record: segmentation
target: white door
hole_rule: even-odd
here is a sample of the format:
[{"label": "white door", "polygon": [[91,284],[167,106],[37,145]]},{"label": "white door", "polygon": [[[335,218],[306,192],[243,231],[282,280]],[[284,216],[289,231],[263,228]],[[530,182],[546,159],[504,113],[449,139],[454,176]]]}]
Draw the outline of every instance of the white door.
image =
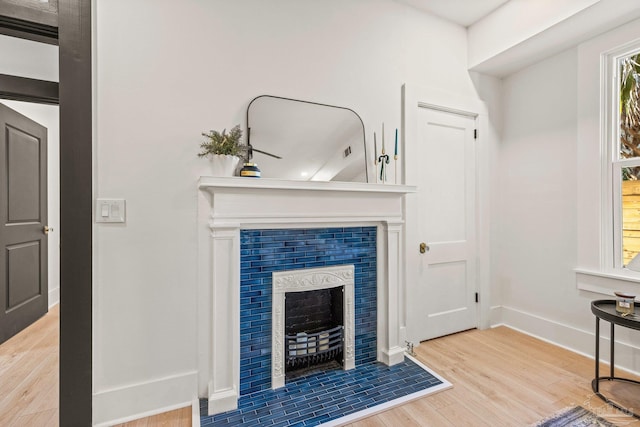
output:
[{"label": "white door", "polygon": [[477,327],[476,304],[476,199],[476,164],[474,131],[477,125],[474,117],[420,107],[418,112],[417,159],[419,163],[417,204],[418,216],[418,236],[408,236],[416,241],[415,250],[419,250],[421,242],[425,244],[424,252],[419,256],[417,282],[412,285],[410,309],[414,314],[415,328],[421,341]]}]

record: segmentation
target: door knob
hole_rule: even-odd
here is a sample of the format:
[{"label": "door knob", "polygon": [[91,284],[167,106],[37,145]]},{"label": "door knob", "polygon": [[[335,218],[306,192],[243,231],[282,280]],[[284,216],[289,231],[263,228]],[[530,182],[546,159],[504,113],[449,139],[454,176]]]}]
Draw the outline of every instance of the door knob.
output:
[{"label": "door knob", "polygon": [[48,235],[49,233],[54,231],[53,227],[45,226],[44,225],[44,230],[43,228],[44,233]]},{"label": "door knob", "polygon": [[427,243],[422,242],[421,244],[420,242],[419,249],[420,253],[423,254],[428,251],[429,251],[430,247],[425,244]]}]

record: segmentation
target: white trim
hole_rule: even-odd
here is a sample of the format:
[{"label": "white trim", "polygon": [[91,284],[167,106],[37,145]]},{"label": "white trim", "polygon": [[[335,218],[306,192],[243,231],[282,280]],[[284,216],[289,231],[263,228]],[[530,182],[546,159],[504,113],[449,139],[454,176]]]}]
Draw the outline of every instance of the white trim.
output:
[{"label": "white trim", "polygon": [[460,110],[455,108],[450,108],[446,106],[441,105],[437,105],[418,101],[417,106],[420,108],[424,108],[438,111],[445,112],[472,118],[478,118],[478,112],[472,112],[464,110]]},{"label": "white trim", "polygon": [[423,364],[419,360],[407,354],[405,356],[426,371],[441,381],[442,383],[424,390],[401,397],[373,407],[365,410],[361,411],[336,419],[320,424],[324,427],[333,427],[348,424],[384,411],[389,409],[432,394],[452,388],[452,384]]},{"label": "white trim", "polygon": [[310,291],[326,289],[343,286],[343,370],[355,369],[355,300],[354,296],[355,280],[354,264],[346,265],[283,271],[272,272],[272,344],[271,349],[272,373],[271,377],[272,389],[277,389],[285,386],[285,364],[286,354],[283,350],[285,345],[285,293]]},{"label": "white trim", "polygon": [[378,355],[378,361],[387,365],[390,366],[400,363],[404,361],[405,353],[402,347],[397,346],[389,349],[390,350],[383,349],[379,350]]},{"label": "white trim", "polygon": [[[347,226],[343,224],[348,224],[348,227],[377,227],[388,218],[381,218],[374,220],[358,220],[348,217],[338,220],[327,221],[327,217],[317,219],[319,220],[317,221],[312,220],[307,222],[306,220],[302,221],[298,218],[292,218],[291,222],[281,223],[251,223],[243,224],[241,228],[244,230],[259,229],[269,228],[270,229],[285,229],[308,228],[329,228]],[[309,226],[310,222],[313,226]]]},{"label": "white trim", "polygon": [[240,383],[240,317],[239,313],[240,301],[240,229],[235,224],[229,225],[210,227],[210,250],[211,258],[209,262],[211,271],[210,312],[202,314],[207,318],[209,329],[209,355],[207,359],[209,363],[208,394],[207,393],[209,414],[223,412],[236,409]]},{"label": "white trim", "polygon": [[60,300],[60,287],[57,287],[57,288],[49,290],[48,293],[48,308],[50,309],[56,305],[59,304]]},{"label": "white trim", "polygon": [[[510,307],[503,306],[503,325],[517,331],[589,358],[594,360],[595,340],[595,331],[586,331],[564,323],[550,320],[540,316]],[[639,375],[639,370],[634,372],[633,366],[637,365],[636,356],[640,348],[630,343],[623,342],[618,339],[616,343],[616,368],[635,375]],[[600,349],[602,362],[609,360],[609,338],[603,334],[608,333],[608,322],[603,322],[601,326]],[[615,330],[620,332],[623,327]]]},{"label": "white trim", "polygon": [[212,379],[209,383],[208,408],[208,414],[214,414],[221,413],[237,409],[237,401],[239,397],[239,391],[235,386],[227,389],[216,389],[214,381]]},{"label": "white trim", "polygon": [[[230,221],[233,220],[242,222],[242,229],[258,229],[268,227],[273,228],[279,224],[285,228],[290,228],[290,223],[305,224],[315,224],[322,223],[329,224],[344,223],[359,222],[378,223],[384,221],[390,217],[376,213],[369,214],[365,213],[356,218],[333,213],[324,214],[320,217],[315,213],[295,215],[288,216],[275,213],[273,214],[259,214],[245,213],[236,215],[217,215],[211,221],[211,226],[219,226],[231,224]],[[401,221],[400,216],[393,220]]]},{"label": "white trim", "polygon": [[[594,333],[583,330],[510,307],[503,307],[505,321],[500,326],[504,326],[543,341],[584,356],[593,359],[594,339]],[[549,330],[553,330],[562,341],[573,341],[573,345],[546,338],[549,334]]]},{"label": "white trim", "polygon": [[497,326],[502,325],[502,306],[498,305],[499,306],[491,306],[489,310],[490,312],[489,317],[490,321],[489,322],[490,328],[493,328]]},{"label": "white trim", "polygon": [[196,395],[192,400],[191,406],[192,410],[191,416],[192,418],[192,426],[190,427],[201,427],[199,398]]},{"label": "white trim", "polygon": [[638,163],[640,159],[619,159],[619,150],[620,133],[619,124],[619,63],[620,59],[640,52],[640,39],[622,45],[602,53],[600,62],[601,112],[601,121],[600,144],[602,156],[602,215],[601,234],[602,250],[600,268],[605,269],[613,269],[618,271],[623,268],[622,251],[622,227],[621,172],[623,168],[631,163]]},{"label": "white trim", "polygon": [[322,191],[358,192],[387,193],[409,193],[417,191],[415,187],[410,186],[387,184],[380,184],[353,182],[297,181],[264,178],[258,179],[250,179],[239,177],[208,177],[202,176],[199,181],[199,189],[211,192],[218,192],[224,190],[230,190],[236,192],[245,189],[251,190],[260,189],[283,190]]},{"label": "white trim", "polygon": [[191,405],[193,397],[197,391],[197,371],[192,371],[151,381],[137,383],[121,387],[100,391],[93,394],[93,426],[109,426],[178,409]]},{"label": "white trim", "polygon": [[633,277],[622,274],[627,270],[623,269],[613,272],[608,272],[585,269],[574,269],[576,276],[576,288],[580,290],[586,291],[608,296],[613,297],[615,291],[627,292],[635,295],[639,289],[640,279],[636,274]]},{"label": "white trim", "polygon": [[403,221],[395,221],[391,220],[383,223],[378,227],[377,240],[378,255],[377,268],[378,281],[377,286],[377,360],[390,366],[404,361],[404,342],[400,342],[400,331],[404,302],[400,298],[405,295],[406,283],[402,280],[404,264],[402,256],[403,240]]},{"label": "white trim", "polygon": [[611,110],[611,82],[609,64],[610,62],[603,53],[600,60],[600,116],[601,124],[600,128],[601,178],[601,197],[602,203],[601,207],[600,242],[600,268],[613,268],[615,256],[614,227],[614,217],[612,203],[614,195],[613,193],[612,172],[612,144],[609,143],[610,131],[613,126],[612,121],[615,114]]},{"label": "white trim", "polygon": [[577,268],[573,270],[578,274],[582,274],[624,281],[629,282],[640,283],[640,278],[637,274],[629,275],[624,274],[624,272],[629,270],[617,270],[613,272],[609,272],[601,271],[586,269]]}]

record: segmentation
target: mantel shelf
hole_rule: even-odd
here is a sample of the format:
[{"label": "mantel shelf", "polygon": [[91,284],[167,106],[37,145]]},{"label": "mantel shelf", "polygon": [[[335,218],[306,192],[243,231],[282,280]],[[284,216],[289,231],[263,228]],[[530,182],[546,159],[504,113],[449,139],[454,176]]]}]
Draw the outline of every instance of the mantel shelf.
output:
[{"label": "mantel shelf", "polygon": [[358,182],[335,182],[313,181],[299,181],[262,178],[257,179],[253,178],[231,177],[215,177],[201,176],[199,182],[198,187],[202,190],[213,192],[221,190],[256,190],[260,189],[273,190],[327,191],[344,192],[379,193],[396,193],[400,194],[415,193],[417,190],[415,186],[398,185],[390,184],[378,184]]}]

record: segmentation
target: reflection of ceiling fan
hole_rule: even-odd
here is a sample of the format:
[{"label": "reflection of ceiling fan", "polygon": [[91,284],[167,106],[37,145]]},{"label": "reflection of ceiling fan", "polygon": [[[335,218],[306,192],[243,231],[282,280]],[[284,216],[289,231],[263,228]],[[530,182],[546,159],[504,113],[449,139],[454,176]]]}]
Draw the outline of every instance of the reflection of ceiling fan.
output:
[{"label": "reflection of ceiling fan", "polygon": [[[246,122],[247,136],[245,149],[250,152],[244,155],[250,159],[252,154],[256,155],[261,168],[269,178],[300,180],[308,180],[322,168],[328,172],[315,179],[368,182],[367,159],[371,156],[367,154],[364,124],[359,115],[349,108],[269,95],[260,95],[251,100],[246,110]],[[345,146],[353,151],[348,157],[344,153]],[[353,162],[354,166],[347,168]],[[280,157],[281,152],[285,157]]]},{"label": "reflection of ceiling fan", "polygon": [[251,160],[253,156],[254,151],[277,159],[283,159],[280,156],[267,152],[254,148],[250,142],[250,138],[251,128],[248,128],[247,133],[247,156],[248,160]]}]

